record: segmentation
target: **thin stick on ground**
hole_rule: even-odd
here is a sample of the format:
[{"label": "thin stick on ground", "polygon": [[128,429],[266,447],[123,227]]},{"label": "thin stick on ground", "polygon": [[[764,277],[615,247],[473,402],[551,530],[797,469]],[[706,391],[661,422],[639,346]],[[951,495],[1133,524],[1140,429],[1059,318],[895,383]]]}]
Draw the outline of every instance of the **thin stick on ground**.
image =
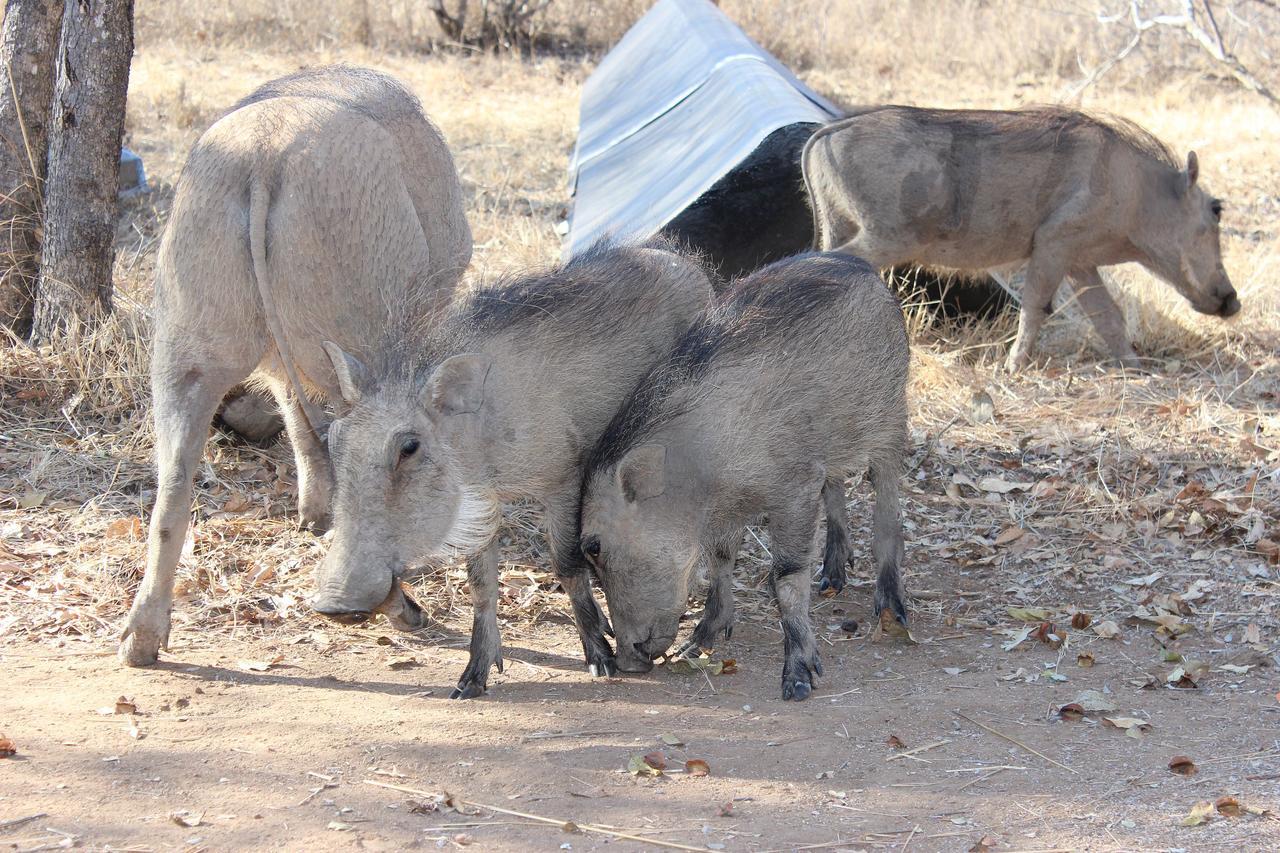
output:
[{"label": "thin stick on ground", "polygon": [[47,813],[41,812],[29,816],[1,821],[0,822],[0,830],[6,830],[47,816]]},{"label": "thin stick on ground", "polygon": [[[563,830],[569,830],[574,827],[581,831],[605,835],[618,839],[634,841],[658,847],[703,853],[704,848],[697,847],[641,836],[634,835],[591,824],[577,823],[573,821],[545,817],[464,799],[454,796],[451,803],[469,806],[511,816],[522,818],[542,824],[559,827]],[[422,797],[436,797],[435,793],[373,780],[363,780],[364,784],[389,789]]]},{"label": "thin stick on ground", "polygon": [[953,742],[949,739],[942,739],[910,750],[892,755],[886,758],[887,762],[904,758],[911,757],[918,753],[924,752]]},{"label": "thin stick on ground", "polygon": [[1053,764],[1074,774],[1079,775],[1076,770],[1040,752],[1029,746],[978,721],[973,719],[958,711],[952,711],[955,715],[978,727],[1007,741]]}]

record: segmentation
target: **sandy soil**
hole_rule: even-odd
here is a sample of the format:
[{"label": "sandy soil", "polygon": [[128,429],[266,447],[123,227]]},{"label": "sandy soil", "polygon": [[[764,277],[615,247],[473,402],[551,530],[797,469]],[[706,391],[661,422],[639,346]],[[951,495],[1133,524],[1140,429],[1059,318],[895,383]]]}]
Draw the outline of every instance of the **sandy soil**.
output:
[{"label": "sandy soil", "polygon": [[[478,806],[448,807],[442,796],[709,850],[864,849],[968,850],[985,837],[1001,849],[1273,849],[1280,844],[1280,700],[1272,656],[1241,644],[1240,621],[1206,607],[1178,649],[1211,665],[1192,690],[1162,684],[1174,665],[1154,663],[1152,627],[1124,621],[1116,592],[1049,577],[1030,592],[1006,571],[1020,561],[1001,558],[996,568],[967,571],[919,546],[912,586],[918,591],[914,643],[839,629],[841,621],[869,619],[869,578],[816,608],[827,672],[820,691],[804,705],[779,700],[780,639],[765,600],[745,578],[738,593],[746,614],[732,641],[715,656],[736,659],[735,674],[672,673],[594,681],[581,670],[575,635],[562,610],[506,627],[508,666],[485,698],[463,703],[445,699],[466,660],[463,620],[435,626],[422,638],[398,634],[382,623],[353,631],[299,616],[276,629],[179,631],[174,648],[154,670],[120,669],[103,641],[11,641],[1,649],[0,726],[19,751],[0,765],[0,822],[42,813],[42,817],[0,831],[0,843],[29,851],[67,836],[88,849],[389,849],[455,845],[497,850],[640,849],[651,845],[565,830]],[[1005,651],[1018,625],[1004,605],[1047,605],[1066,650],[1030,638]],[[1225,796],[1264,814],[1214,815],[1206,826],[1180,826],[1195,804]],[[1101,692],[1116,710],[1063,721],[1057,711],[1087,689]],[[1067,610],[1119,620],[1119,638],[1070,628]],[[668,772],[650,779],[627,772],[632,758],[662,751]],[[1140,739],[1101,721],[1104,716],[1141,718],[1153,728]],[[1177,755],[1189,756],[1199,771],[1183,777],[1168,768]],[[678,772],[690,758],[707,762],[705,778]],[[1178,555],[1158,558],[1169,580],[1178,578]],[[1220,669],[1229,660],[1249,668],[1245,674]],[[415,789],[417,794],[370,785],[369,781]]]}]

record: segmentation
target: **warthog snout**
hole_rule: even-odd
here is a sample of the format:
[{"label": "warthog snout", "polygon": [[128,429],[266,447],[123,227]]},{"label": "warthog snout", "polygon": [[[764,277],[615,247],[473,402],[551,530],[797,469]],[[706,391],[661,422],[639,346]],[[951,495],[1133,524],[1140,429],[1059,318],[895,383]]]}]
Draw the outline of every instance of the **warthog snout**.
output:
[{"label": "warthog snout", "polygon": [[372,611],[349,609],[338,603],[331,601],[325,601],[313,600],[312,605],[313,610],[319,614],[345,625],[358,625],[370,619],[373,615]]},{"label": "warthog snout", "polygon": [[666,651],[674,643],[675,635],[654,637],[652,629],[645,640],[633,641],[619,638],[617,655],[618,669],[627,672],[642,673],[649,672],[654,667],[653,660]]},{"label": "warthog snout", "polygon": [[1241,303],[1236,293],[1233,289],[1230,293],[1223,297],[1217,314],[1221,317],[1226,318],[1231,317],[1238,313],[1241,309]]}]

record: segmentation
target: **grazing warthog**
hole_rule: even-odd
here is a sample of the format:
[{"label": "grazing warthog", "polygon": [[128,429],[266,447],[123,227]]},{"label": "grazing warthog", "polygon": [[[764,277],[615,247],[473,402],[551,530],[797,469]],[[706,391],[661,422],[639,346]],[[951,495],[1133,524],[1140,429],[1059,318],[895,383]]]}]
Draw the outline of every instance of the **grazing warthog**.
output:
[{"label": "grazing warthog", "polygon": [[503,667],[496,609],[499,569],[496,537],[502,500],[530,497],[542,504],[554,571],[571,600],[589,671],[606,676],[617,672],[613,652],[602,633],[609,628],[591,591],[591,576],[577,545],[582,459],[640,376],[670,348],[710,299],[710,282],[700,266],[663,249],[597,246],[556,270],[468,294],[426,339],[395,335],[371,367],[327,343],[349,411],[332,425],[329,436],[336,476],[334,541],[318,573],[315,611],[353,625],[381,611],[398,627],[411,629],[421,624],[421,611],[403,592],[398,579],[411,565],[432,555],[466,554],[474,618],[469,662],[451,698],[472,698],[485,692],[491,666]]},{"label": "grazing warthog", "polygon": [[333,475],[322,438],[325,414],[302,393],[337,399],[338,383],[319,341],[329,339],[357,351],[380,337],[390,303],[425,317],[446,303],[471,254],[471,235],[463,213],[461,186],[445,141],[411,93],[389,76],[358,68],[336,67],[303,72],[266,84],[214,124],[195,145],[178,182],[170,218],[158,253],[154,303],[154,347],[151,366],[159,486],[150,526],[146,571],[123,634],[119,657],[130,666],[152,664],[169,636],[174,573],[189,521],[193,476],[215,411],[226,392],[251,374],[271,390],[282,412],[298,463],[301,517],[305,526],[327,527]]},{"label": "grazing warthog", "polygon": [[810,562],[820,501],[829,522],[824,567],[831,586],[842,587],[850,550],[843,499],[845,475],[866,466],[876,493],[872,548],[878,572],[874,606],[878,615],[886,606],[904,625],[907,620],[899,578],[902,544],[898,483],[906,442],[905,388],[909,356],[906,331],[898,303],[866,262],[846,255],[812,254],[778,262],[736,283],[685,334],[671,353],[644,377],[603,434],[586,465],[580,542],[603,584],[612,618],[621,670],[643,672],[674,642],[696,566],[710,560],[711,590],[690,646],[712,647],[719,635],[729,638],[733,620],[732,569],[746,526],[767,517],[773,559],[771,576],[781,614],[784,640],[783,699],[808,697],[821,667],[809,616]]},{"label": "grazing warthog", "polygon": [[854,253],[879,268],[915,263],[966,270],[981,270],[1028,262],[1018,332],[1008,359],[1010,369],[1026,366],[1058,285],[1069,277],[1078,302],[1115,358],[1128,367],[1140,362],[1125,334],[1123,316],[1099,276],[1097,267],[1136,261],[1175,288],[1199,312],[1229,318],[1241,305],[1222,263],[1219,236],[1220,202],[1197,186],[1198,162],[1193,151],[1182,171],[1167,146],[1129,121],[1100,119],[1067,109],[1038,108],[1007,112],[942,110],[889,106],[865,109],[814,133],[803,152],[802,167],[813,205],[818,248]]}]

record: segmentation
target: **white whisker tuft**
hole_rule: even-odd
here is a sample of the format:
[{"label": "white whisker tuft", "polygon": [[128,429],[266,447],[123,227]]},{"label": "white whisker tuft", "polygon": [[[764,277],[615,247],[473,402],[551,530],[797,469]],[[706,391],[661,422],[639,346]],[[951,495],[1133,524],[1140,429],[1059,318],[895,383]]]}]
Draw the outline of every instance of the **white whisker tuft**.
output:
[{"label": "white whisker tuft", "polygon": [[490,491],[464,485],[461,491],[452,524],[444,536],[439,550],[444,555],[465,555],[474,553],[489,544],[496,534],[501,517],[501,508],[496,496]]}]

